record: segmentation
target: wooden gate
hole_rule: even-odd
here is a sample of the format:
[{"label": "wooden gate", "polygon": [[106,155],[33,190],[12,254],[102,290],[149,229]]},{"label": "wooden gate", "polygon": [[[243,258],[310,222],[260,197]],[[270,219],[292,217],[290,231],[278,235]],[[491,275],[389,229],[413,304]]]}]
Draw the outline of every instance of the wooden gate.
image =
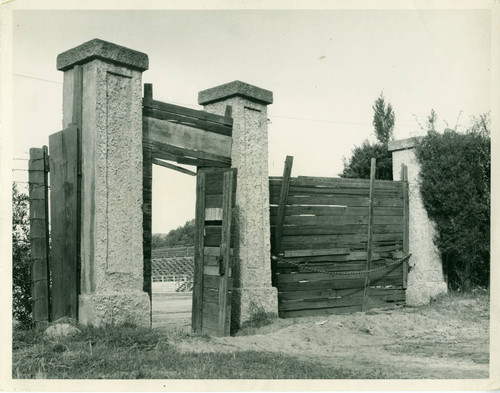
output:
[{"label": "wooden gate", "polygon": [[219,336],[229,335],[230,329],[233,272],[232,265],[233,244],[234,240],[232,234],[232,210],[235,201],[236,183],[236,169],[199,169],[197,177],[195,250],[195,262],[193,296],[192,323],[193,332],[201,332]]}]

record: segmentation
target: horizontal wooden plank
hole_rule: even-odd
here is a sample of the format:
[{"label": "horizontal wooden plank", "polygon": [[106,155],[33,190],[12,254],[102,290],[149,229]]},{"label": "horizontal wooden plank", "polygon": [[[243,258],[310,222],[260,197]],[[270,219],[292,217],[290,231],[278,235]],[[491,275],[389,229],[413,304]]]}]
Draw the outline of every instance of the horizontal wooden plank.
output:
[{"label": "horizontal wooden plank", "polygon": [[148,117],[145,119],[149,132],[149,139],[154,142],[177,147],[191,152],[195,151],[197,152],[201,151],[218,156],[230,158],[231,154],[232,138],[228,136],[208,132],[184,125]]},{"label": "horizontal wooden plank", "polygon": [[[334,205],[341,206],[364,207],[368,207],[369,203],[369,197],[330,196],[313,195],[315,196],[289,196],[287,200],[288,205]],[[403,198],[374,198],[373,203],[374,207],[403,207]],[[270,204],[278,205],[278,197],[270,196]]]},{"label": "horizontal wooden plank", "polygon": [[[218,289],[219,287],[219,283],[220,277],[218,276],[214,276],[204,275],[203,278],[203,287],[206,288]],[[232,288],[232,278],[227,278],[228,282],[228,288]]]},{"label": "horizontal wooden plank", "polygon": [[[223,171],[219,170],[215,170],[207,171],[204,171],[206,174],[206,184],[205,191],[206,195],[222,195],[223,185]],[[233,192],[236,192],[236,186],[237,182],[233,182]]]},{"label": "horizontal wooden plank", "polygon": [[204,289],[203,287],[203,302],[214,303],[218,303],[218,289],[210,288],[205,287]]},{"label": "horizontal wooden plank", "polygon": [[[293,301],[287,301],[279,300],[279,311],[301,310],[308,309],[318,309],[335,307],[358,306],[363,304],[363,293],[358,296],[349,296],[327,299],[309,299]],[[404,291],[401,292],[387,295],[372,295],[370,290],[370,294],[366,301],[368,308],[377,306],[380,307],[386,305],[390,305],[390,303],[401,303],[405,301]]]},{"label": "horizontal wooden plank", "polygon": [[[205,204],[206,208],[221,208],[222,206],[222,194],[218,195],[206,195],[205,198]],[[236,192],[234,192],[232,196],[232,205],[234,208],[236,201]]]},{"label": "horizontal wooden plank", "polygon": [[144,107],[143,110],[143,116],[151,117],[159,119],[182,124],[187,125],[191,127],[223,135],[230,136],[232,135],[232,126],[230,126],[216,122],[198,119],[190,116],[186,116],[175,113],[152,108]]},{"label": "horizontal wooden plank", "polygon": [[[337,290],[333,289],[327,290],[293,291],[291,292],[279,292],[278,297],[280,302],[289,301],[298,301],[310,299],[325,299],[341,297],[358,296],[363,296],[364,288],[357,288],[353,289],[345,289]],[[398,289],[370,288],[370,294],[376,296],[381,296],[385,295],[390,296],[405,297],[405,289]]]},{"label": "horizontal wooden plank", "polygon": [[[319,216],[304,215],[300,216],[285,216],[285,225],[293,225],[300,226],[304,225],[311,226],[329,226],[349,224],[354,224],[367,225],[368,216],[350,216],[348,215],[344,216],[340,215],[336,216]],[[398,224],[402,225],[404,222],[403,216],[374,216],[372,219],[372,224],[377,225]],[[275,220],[271,219],[272,224],[275,224]]]},{"label": "horizontal wooden plank", "polygon": [[184,164],[198,166],[225,167],[230,167],[231,163],[231,159],[230,157],[213,154],[203,150],[191,150],[176,146],[156,141],[150,139],[146,141],[142,141],[145,147],[150,148],[152,152],[152,157],[161,159],[174,161],[180,164]]},{"label": "horizontal wooden plank", "polygon": [[315,249],[309,250],[311,249],[303,250],[285,250],[284,253],[285,258],[288,257],[297,257],[327,255],[342,255],[349,254],[349,249],[331,248],[329,249]]},{"label": "horizontal wooden plank", "polygon": [[[302,236],[287,236],[283,237],[282,245],[282,249],[287,250],[314,250],[315,248],[319,248],[323,249],[328,248],[334,249],[339,244],[367,243],[368,234],[360,233],[357,234],[324,235]],[[383,233],[385,234],[374,233],[371,238],[375,241],[398,241],[403,239],[403,235],[402,231],[398,233]]]},{"label": "horizontal wooden plank", "polygon": [[321,309],[303,310],[283,311],[279,311],[279,318],[287,318],[306,317],[323,315],[344,314],[349,314],[361,311],[362,306],[360,305],[358,306],[338,307]]},{"label": "horizontal wooden plank", "polygon": [[[336,206],[300,205],[290,205],[286,207],[285,214],[286,216],[301,215],[308,214],[318,216],[368,216],[368,208],[364,207]],[[374,207],[373,212],[373,216],[398,216],[403,217],[403,207]],[[277,212],[277,206],[270,206],[270,216],[275,216]]]},{"label": "horizontal wooden plank", "polygon": [[177,149],[176,153],[171,151],[171,147],[167,153],[165,150],[164,145],[160,144],[156,144],[152,142],[143,142],[148,145],[152,151],[152,157],[159,158],[165,160],[173,161],[179,164],[191,165],[201,167],[215,167],[226,168],[230,167],[231,163],[227,158],[219,158],[216,160],[211,160],[204,158],[187,157],[183,154],[186,152],[181,149]]},{"label": "horizontal wooden plank", "polygon": [[[307,263],[336,262],[346,262],[353,261],[366,260],[367,255],[366,250],[360,251],[351,251],[348,249],[344,249],[348,253],[344,253],[335,255],[331,255],[328,251],[324,254],[297,256],[291,257],[289,256],[279,261],[277,265],[285,264],[289,261],[296,263],[302,263],[309,262]],[[376,260],[381,255],[377,253],[373,253]],[[311,253],[311,250],[302,250],[304,254]],[[290,250],[293,256],[294,250]],[[332,250],[338,250],[337,248]]]},{"label": "horizontal wooden plank", "polygon": [[219,123],[227,125],[232,127],[233,121],[232,117],[227,117],[207,112],[202,110],[198,110],[176,105],[155,100],[143,98],[143,107],[155,109],[178,114],[195,118]]},{"label": "horizontal wooden plank", "polygon": [[205,221],[221,221],[222,219],[223,212],[222,208],[206,208],[205,211]]},{"label": "horizontal wooden plank", "polygon": [[[218,313],[216,314],[209,314],[203,313],[202,316],[202,331],[207,332],[207,328],[209,333],[219,332],[218,331]],[[226,314],[227,315],[226,319],[226,323],[230,323],[230,312],[231,310],[229,305]]]},{"label": "horizontal wooden plank", "polygon": [[[369,188],[370,180],[368,179],[333,178],[319,177],[300,176],[296,178],[291,178],[291,185],[312,186],[329,186],[339,188]],[[375,189],[398,189],[402,188],[402,182],[398,181],[382,180],[375,180]]]},{"label": "horizontal wooden plank", "polygon": [[[327,235],[344,234],[363,233],[367,233],[367,224],[346,224],[342,225],[333,225],[317,226],[311,225],[289,226],[285,226],[283,230],[284,236],[305,235]],[[373,226],[374,233],[378,233],[399,232],[401,229],[401,225],[389,224],[378,224]]]}]

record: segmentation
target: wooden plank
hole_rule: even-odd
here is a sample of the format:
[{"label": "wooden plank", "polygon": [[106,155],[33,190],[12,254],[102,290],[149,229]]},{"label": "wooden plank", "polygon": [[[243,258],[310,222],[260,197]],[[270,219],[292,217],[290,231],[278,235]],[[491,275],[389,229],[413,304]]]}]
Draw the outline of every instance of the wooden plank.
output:
[{"label": "wooden plank", "polygon": [[180,115],[175,113],[160,110],[146,107],[143,107],[143,116],[146,116],[181,124],[191,127],[218,134],[228,136],[232,136],[232,126],[225,125],[220,123],[197,119],[193,117]]},{"label": "wooden plank", "polygon": [[289,189],[290,183],[291,172],[293,163],[293,156],[287,156],[285,162],[283,174],[283,180],[281,186],[276,223],[273,253],[274,256],[278,256],[281,251],[284,221]]},{"label": "wooden plank", "polygon": [[[403,218],[404,222],[403,237],[403,253],[408,256],[409,252],[409,198],[408,189],[409,191],[408,182],[408,170],[407,165],[403,164],[401,169],[402,173],[401,179],[403,182],[403,189],[404,207]],[[407,260],[403,262],[403,288],[407,289],[408,265],[409,261]]]},{"label": "wooden plank", "polygon": [[[316,195],[312,196],[293,196],[289,195],[288,202],[289,205],[331,205],[359,207],[368,207],[369,203],[369,197],[329,196],[320,196]],[[374,200],[374,206],[381,207],[403,207],[403,198],[379,198]],[[271,204],[276,204],[279,202],[275,199],[271,198]]]},{"label": "wooden plank", "polygon": [[223,209],[222,207],[220,208],[206,208],[205,211],[205,220],[208,221],[221,221],[223,216]]},{"label": "wooden plank", "polygon": [[[204,288],[217,289],[219,289],[219,284],[220,276],[212,276],[204,275],[203,278],[204,284]],[[232,287],[233,279],[230,277],[228,277],[228,285],[227,283],[228,288]]]},{"label": "wooden plank", "polygon": [[[293,225],[300,226],[304,225],[311,226],[329,226],[349,224],[353,224],[366,225],[368,216],[345,216],[341,215],[333,216],[321,216],[303,215],[301,216],[286,216],[284,224],[288,226]],[[403,224],[403,216],[374,216],[372,223],[377,225],[398,224]],[[274,220],[271,220],[272,223]]]},{"label": "wooden plank", "polygon": [[208,288],[204,287],[206,288],[203,288],[203,302],[218,303],[219,295],[218,289]]},{"label": "wooden plank", "polygon": [[[217,163],[230,165],[232,157],[225,155],[224,156],[211,153],[204,150],[193,150],[167,143],[168,139],[162,137],[161,130],[156,130],[161,134],[157,134],[157,137],[164,140],[159,141],[152,138],[150,133],[150,138],[147,143],[151,146],[153,152],[153,156],[159,158],[176,161],[178,163],[185,163],[192,162],[192,160],[196,160],[198,162],[205,162],[208,164],[202,166],[210,166],[214,167],[219,166]],[[146,117],[145,120],[148,121],[151,119]],[[195,141],[195,144],[200,141]]]},{"label": "wooden plank", "polygon": [[[215,167],[226,168],[230,167],[230,162],[227,158],[212,160],[204,158],[196,157],[186,157],[184,150],[171,147],[166,147],[162,144],[157,144],[148,140],[142,143],[148,145],[152,152],[152,156],[158,158],[165,160],[173,161],[179,164],[191,165],[199,167]],[[164,150],[168,149],[168,151]]]},{"label": "wooden plank", "polygon": [[52,251],[52,315],[54,320],[64,317],[78,318],[78,287],[77,235],[78,231],[77,226],[78,207],[77,202],[78,132],[76,126],[72,126],[65,130],[49,136],[51,174],[50,179],[51,229]]},{"label": "wooden plank", "polygon": [[324,299],[309,299],[293,301],[281,301],[279,304],[279,311],[302,310],[309,309],[307,310],[338,307],[353,306],[361,306],[363,311],[363,302],[365,303],[365,309],[376,306],[381,307],[397,303],[404,303],[404,293],[400,292],[386,295],[372,295],[364,302],[364,298],[362,293],[358,296],[345,296],[336,298]]},{"label": "wooden plank", "polygon": [[[206,195],[205,202],[207,208],[220,208],[222,205],[222,195]],[[232,199],[233,207],[235,206],[236,194],[234,191]]]},{"label": "wooden plank", "polygon": [[[290,226],[285,226],[283,232],[284,236],[311,235],[333,235],[338,234],[361,233],[366,233],[367,229],[367,223],[363,224],[351,224],[316,226],[312,225]],[[374,232],[375,233],[402,232],[403,225],[399,224],[373,224]]]},{"label": "wooden plank", "polygon": [[[324,290],[296,291],[290,292],[278,292],[279,302],[292,301],[300,301],[310,299],[310,300],[317,299],[325,299],[342,297],[359,296],[363,295],[364,288],[357,288],[353,289],[348,289],[334,290],[336,289]],[[401,289],[370,288],[374,296],[383,296],[404,297],[405,291]]]},{"label": "wooden plank", "polygon": [[349,254],[349,250],[347,249],[331,248],[333,249],[318,249],[296,250],[284,250],[284,258],[291,257],[304,257],[326,255],[344,255]]},{"label": "wooden plank", "polygon": [[[316,195],[314,194],[323,195],[350,196],[368,196],[370,190],[366,188],[344,188],[324,187],[302,186],[297,186],[295,185],[290,187],[290,195]],[[401,190],[397,189],[384,189],[382,190],[377,190],[374,195],[378,197],[401,197]]]},{"label": "wooden plank", "polygon": [[152,159],[153,164],[154,164],[171,169],[192,176],[196,176],[196,173],[185,168],[180,167],[155,158]]},{"label": "wooden plank", "polygon": [[[321,177],[300,176],[297,178],[291,178],[291,185],[316,186],[328,186],[342,188],[357,188],[355,187],[370,189],[370,180],[368,179],[333,178]],[[376,187],[379,189],[386,189],[393,190],[402,188],[402,183],[397,181],[387,180],[376,180]]]},{"label": "wooden plank", "polygon": [[196,197],[195,224],[195,260],[193,284],[193,295],[192,318],[192,328],[193,332],[201,332],[202,328],[203,295],[204,279],[203,269],[204,265],[203,261],[205,252],[204,243],[204,223],[205,219],[204,215],[205,211],[205,174],[202,172],[197,174]]},{"label": "wooden plank", "polygon": [[185,150],[189,153],[198,152],[204,152],[216,156],[230,158],[232,141],[231,137],[204,131],[181,124],[173,123],[149,117],[146,117],[149,124],[151,141],[165,145],[174,146]]},{"label": "wooden plank", "polygon": [[[149,132],[148,123],[143,119],[143,142],[142,146],[143,158],[143,240],[143,289],[149,296],[151,303],[152,299],[152,176],[153,172],[152,161],[152,151],[150,145],[146,142],[149,138]],[[144,84],[145,97],[152,99],[153,90],[151,84]]]},{"label": "wooden plank", "polygon": [[[205,263],[204,266],[204,275],[216,276],[220,276],[220,265],[217,259],[215,260],[217,261],[216,265],[211,265]],[[232,271],[230,267],[227,271],[227,274],[230,278],[232,275]]]},{"label": "wooden plank", "polygon": [[[286,209],[286,216],[309,214],[319,216],[367,216],[367,209],[363,207],[337,206],[320,206],[314,205],[310,206],[304,205],[289,205]],[[403,216],[403,208],[397,207],[374,207],[373,212],[374,216]],[[273,216],[277,214],[278,206],[270,206],[270,215]]]},{"label": "wooden plank", "polygon": [[[33,322],[36,326],[41,323],[50,321],[49,299],[50,299],[49,245],[48,222],[48,185],[47,176],[48,168],[46,164],[47,148],[45,145],[42,149],[38,148],[30,148],[29,173],[29,195],[30,211],[29,215],[30,229],[31,269],[32,307]],[[39,182],[33,181],[37,172],[44,173],[43,182]]]},{"label": "wooden plank", "polygon": [[233,120],[231,117],[227,117],[214,114],[200,110],[193,109],[159,101],[153,100],[151,102],[147,102],[143,99],[143,105],[150,108],[183,115],[188,117],[192,117],[197,119],[209,121],[222,124],[229,126],[233,126]]},{"label": "wooden plank", "polygon": [[376,159],[372,157],[371,161],[370,182],[370,204],[368,209],[369,213],[368,218],[368,230],[367,253],[367,260],[366,269],[368,272],[366,273],[362,306],[362,311],[366,310],[366,300],[369,295],[370,279],[370,270],[372,266],[372,234],[373,208],[373,204],[376,167]]},{"label": "wooden plank", "polygon": [[229,335],[230,328],[226,320],[230,318],[231,304],[228,300],[228,289],[230,292],[233,288],[228,286],[228,282],[231,266],[230,249],[232,214],[232,205],[233,183],[235,180],[233,171],[230,170],[224,173],[223,194],[223,207],[222,228],[221,251],[220,257],[222,261],[219,272],[221,276],[219,283],[219,300],[218,329],[221,335]]}]

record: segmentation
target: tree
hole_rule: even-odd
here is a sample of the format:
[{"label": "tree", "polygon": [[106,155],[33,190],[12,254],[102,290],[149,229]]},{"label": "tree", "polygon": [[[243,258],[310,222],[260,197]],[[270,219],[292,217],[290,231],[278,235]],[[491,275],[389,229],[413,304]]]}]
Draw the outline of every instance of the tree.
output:
[{"label": "tree", "polygon": [[370,176],[371,158],[376,158],[376,179],[385,180],[392,180],[392,153],[388,151],[388,142],[393,139],[393,133],[395,122],[395,115],[390,103],[386,105],[385,101],[382,92],[372,107],[374,111],[373,123],[374,127],[374,133],[379,143],[372,144],[366,139],[360,147],[356,146],[352,151],[352,156],[349,160],[344,159],[344,169],[340,176],[346,178],[363,178],[368,179]]},{"label": "tree", "polygon": [[428,134],[417,148],[417,157],[421,166],[420,176],[421,180],[420,189],[424,205],[431,219],[436,223],[437,235],[434,240],[442,256],[443,268],[450,288],[469,291],[473,284],[489,287],[490,255],[490,237],[491,157],[490,124],[489,115],[483,115],[473,119],[471,127],[463,134],[447,128],[443,133],[437,133],[434,126],[437,116],[433,110],[428,122]]},{"label": "tree", "polygon": [[166,247],[180,247],[193,246],[194,244],[195,223],[193,218],[193,220],[188,221],[182,226],[170,231],[168,234],[153,234],[152,241],[152,248],[155,249]]},{"label": "tree", "polygon": [[16,184],[13,182],[12,191],[12,257],[13,279],[12,283],[13,299],[13,318],[19,322],[21,327],[25,328],[31,326],[32,320],[31,274],[30,246],[29,231],[29,199],[27,195],[19,191]]},{"label": "tree", "polygon": [[373,123],[375,135],[378,141],[383,145],[387,146],[388,142],[393,139],[393,133],[395,122],[395,116],[394,112],[390,103],[386,106],[384,97],[382,92],[376,100],[373,106],[374,114]]}]

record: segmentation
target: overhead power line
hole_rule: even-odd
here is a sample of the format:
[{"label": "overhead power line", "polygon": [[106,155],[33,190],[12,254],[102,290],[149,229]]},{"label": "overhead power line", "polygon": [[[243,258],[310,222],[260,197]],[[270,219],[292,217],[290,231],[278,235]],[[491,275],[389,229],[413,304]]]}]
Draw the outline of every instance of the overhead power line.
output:
[{"label": "overhead power line", "polygon": [[36,77],[19,74],[13,74],[14,76],[27,78],[36,80],[43,81],[56,84],[63,85],[63,83],[61,82],[45,79]]}]

